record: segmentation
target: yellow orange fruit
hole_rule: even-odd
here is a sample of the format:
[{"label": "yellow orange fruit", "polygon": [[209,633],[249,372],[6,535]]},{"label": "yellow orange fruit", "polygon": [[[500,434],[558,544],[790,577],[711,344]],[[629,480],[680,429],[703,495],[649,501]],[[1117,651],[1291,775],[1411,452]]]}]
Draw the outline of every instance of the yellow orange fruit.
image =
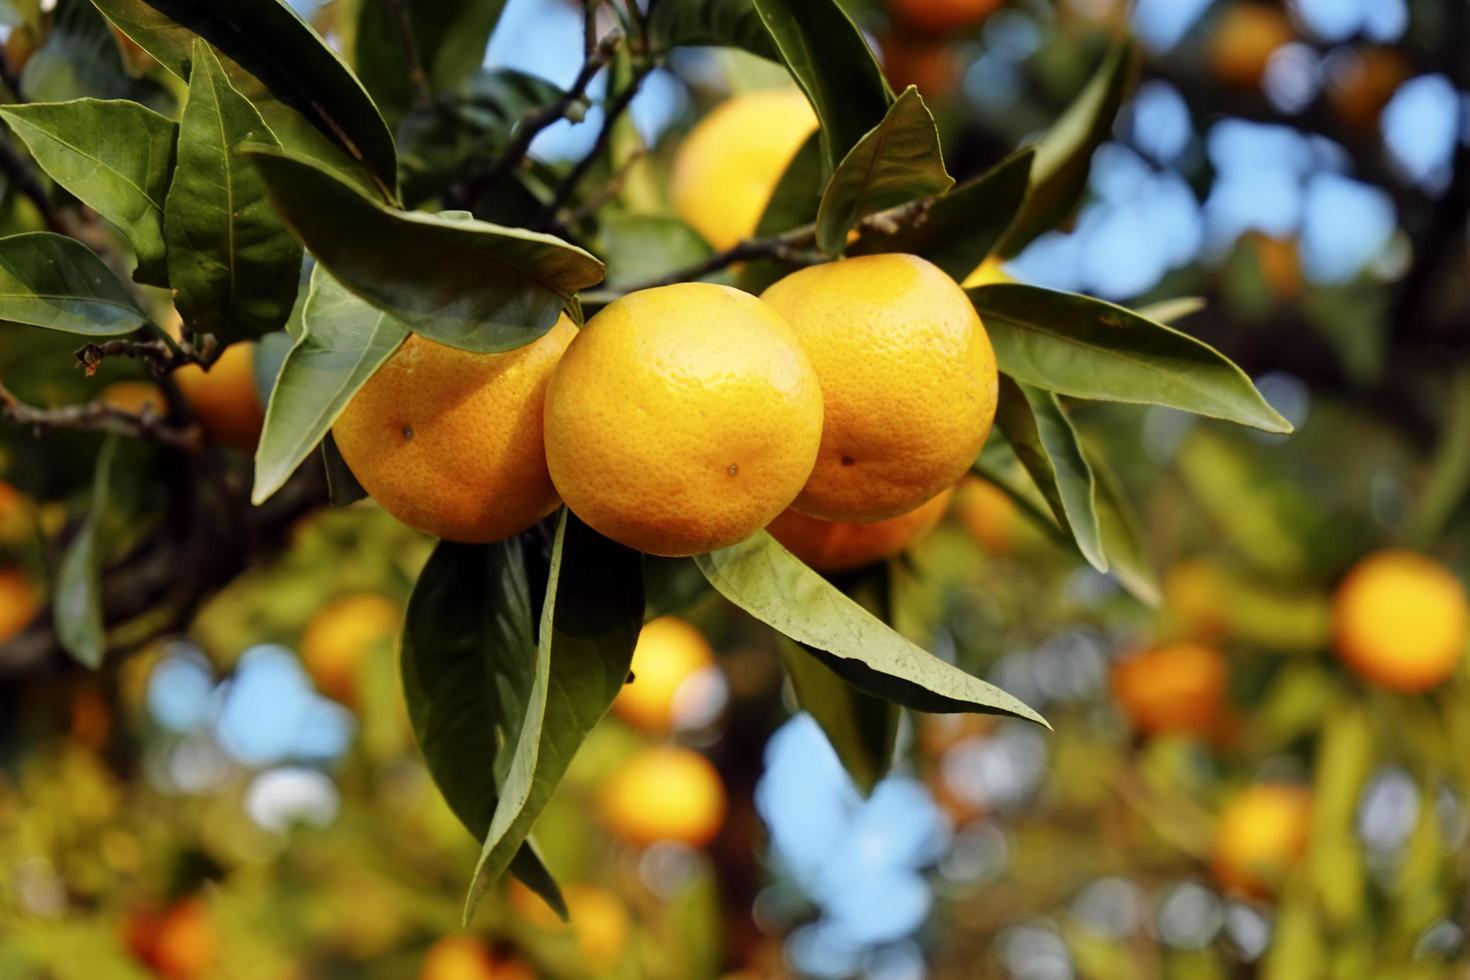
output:
[{"label": "yellow orange fruit", "polygon": [[1255,88],[1260,82],[1272,53],[1295,38],[1295,32],[1285,13],[1277,6],[1252,0],[1238,0],[1225,6],[1216,20],[1208,37],[1207,58],[1216,76],[1228,84],[1244,88]]},{"label": "yellow orange fruit", "polygon": [[0,572],[0,643],[6,642],[21,632],[35,618],[41,607],[41,596],[29,578],[15,568],[2,568]]},{"label": "yellow orange fruit", "polygon": [[830,522],[788,510],[779,515],[767,529],[785,547],[809,566],[819,571],[836,572],[851,570],[895,557],[936,527],[944,517],[953,494],[951,488],[906,514],[877,522]]},{"label": "yellow orange fruit", "polygon": [[504,353],[473,353],[449,347],[413,333],[354,397],[331,430],[346,463],[373,499],[404,523],[445,540],[472,543],[499,541],[518,533],[551,513],[559,502],[548,471],[543,440],[543,404],[552,372],[578,331],[564,314],[549,332],[530,344]]},{"label": "yellow orange fruit", "polygon": [[314,614],[303,631],[300,648],[301,660],[320,691],[340,701],[351,703],[354,697],[359,667],[365,656],[393,641],[401,625],[402,614],[397,604],[379,593],[355,593],[336,598]]},{"label": "yellow orange fruit", "polygon": [[518,881],[513,881],[509,889],[510,903],[525,920],[537,928],[548,931],[572,930],[580,953],[590,966],[608,967],[618,960],[626,947],[630,929],[629,914],[618,896],[601,887],[579,883],[566,886],[562,890],[571,922],[564,924],[541,899]]},{"label": "yellow orange fruit", "polygon": [[218,941],[206,901],[198,895],[175,902],[164,914],[159,926],[152,953],[152,963],[160,975],[168,980],[193,980],[209,975],[217,959]]},{"label": "yellow orange fruit", "polygon": [[702,119],[680,145],[672,170],[672,200],[677,213],[717,249],[725,249],[752,235],[782,174],[808,137],[817,129],[817,119],[805,95],[796,88],[748,92],[725,100]]},{"label": "yellow orange fruit", "polygon": [[489,950],[478,940],[468,935],[449,935],[438,940],[430,948],[426,954],[419,972],[419,980],[496,980],[501,976],[495,969]]},{"label": "yellow orange fruit", "polygon": [[835,521],[878,521],[908,513],[961,480],[982,448],[995,414],[998,381],[995,357],[982,322],[962,289],[938,267],[913,255],[882,254],[853,258],[799,270],[767,289],[762,298],[787,319],[814,366],[824,399],[825,423],[815,469],[793,506],[803,514]]},{"label": "yellow orange fruit", "polygon": [[822,432],[822,394],[810,361],[781,315],[751,295],[720,285],[688,283],[637,292],[615,301],[592,319],[571,345],[552,378],[545,402],[546,454],[553,482],[572,511],[595,530],[640,551],[663,556],[687,556],[734,544],[764,526],[792,501],[811,472]]},{"label": "yellow orange fruit", "polygon": [[699,753],[676,745],[645,748],[631,756],[602,786],[599,797],[599,811],[605,825],[615,836],[640,846],[668,840],[700,848],[714,839],[724,820],[727,797],[719,775],[707,759]]},{"label": "yellow orange fruit", "polygon": [[1176,643],[1139,652],[1116,663],[1112,671],[1111,685],[1115,701],[1136,729],[1150,735],[1177,734],[1204,736],[1211,734],[1222,716],[1225,699],[1228,671],[1225,659],[1216,648],[1196,643]]},{"label": "yellow orange fruit", "polygon": [[10,483],[0,480],[0,542],[16,542],[33,532],[36,513],[33,503],[26,495]]},{"label": "yellow orange fruit", "polygon": [[1217,884],[1228,893],[1244,897],[1265,898],[1274,893],[1280,882],[1306,851],[1310,826],[1311,799],[1307,789],[1292,784],[1260,784],[1247,789],[1228,804],[1220,815],[1211,852],[1211,868]]},{"label": "yellow orange fruit", "polygon": [[1334,598],[1333,629],[1337,654],[1352,668],[1373,683],[1395,691],[1420,692],[1436,686],[1451,675],[1464,657],[1470,621],[1465,588],[1448,569],[1427,556],[1404,550],[1387,550],[1370,555],[1353,568],[1340,585]]},{"label": "yellow orange fruit", "polygon": [[634,679],[622,688],[612,706],[615,713],[629,723],[649,731],[661,733],[675,728],[679,719],[680,690],[690,679],[714,667],[713,651],[703,634],[688,622],[673,616],[664,616],[646,623],[640,632],[630,670]]},{"label": "yellow orange fruit", "polygon": [[902,22],[921,31],[934,34],[946,34],[977,25],[1002,5],[1003,0],[888,0],[888,6],[893,15]]},{"label": "yellow orange fruit", "polygon": [[247,453],[254,453],[264,419],[264,409],[255,384],[254,369],[255,344],[237,343],[226,349],[211,366],[207,372],[195,365],[185,366],[174,373],[173,378],[207,435],[217,443]]},{"label": "yellow orange fruit", "polygon": [[1013,283],[1017,281],[1006,269],[1001,259],[995,256],[988,257],[967,276],[961,285],[967,289],[985,285],[1005,283]]},{"label": "yellow orange fruit", "polygon": [[958,518],[970,537],[986,551],[996,555],[1008,554],[1015,549],[1024,521],[1019,507],[1007,493],[990,481],[974,476],[967,476],[957,490],[955,505]]},{"label": "yellow orange fruit", "polygon": [[162,392],[157,385],[150,382],[137,380],[115,382],[108,385],[99,393],[99,400],[116,409],[138,415],[149,413],[161,417],[167,410],[166,402]]}]

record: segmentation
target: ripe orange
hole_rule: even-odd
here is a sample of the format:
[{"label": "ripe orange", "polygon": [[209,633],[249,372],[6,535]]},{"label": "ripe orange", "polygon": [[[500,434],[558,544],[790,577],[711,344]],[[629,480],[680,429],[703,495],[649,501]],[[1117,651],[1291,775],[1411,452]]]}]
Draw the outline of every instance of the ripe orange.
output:
[{"label": "ripe orange", "polygon": [[1140,652],[1116,663],[1112,675],[1112,692],[1120,708],[1137,730],[1150,735],[1183,734],[1202,736],[1210,735],[1221,718],[1227,680],[1227,663],[1216,648],[1195,643],[1177,643]]},{"label": "ripe orange", "polygon": [[434,943],[426,953],[418,975],[420,980],[495,980],[500,974],[496,971],[489,951],[483,943],[468,935],[456,934],[445,936]]},{"label": "ripe orange", "polygon": [[939,525],[955,492],[950,488],[907,514],[876,522],[829,522],[787,509],[767,527],[776,540],[813,569],[830,572],[851,570],[894,557]]},{"label": "ripe orange", "polygon": [[237,343],[226,349],[207,372],[195,365],[185,366],[174,373],[173,377],[207,435],[217,443],[247,453],[254,453],[264,419],[264,409],[255,384],[254,371],[255,343]]},{"label": "ripe orange", "polygon": [[995,414],[998,378],[995,357],[981,320],[961,288],[940,269],[915,255],[883,254],[842,260],[797,271],[769,288],[762,297],[790,323],[815,368],[825,402],[825,425],[815,469],[794,505],[803,514],[834,521],[877,521],[904,515],[960,481],[983,446]]},{"label": "ripe orange", "polygon": [[196,895],[176,902],[164,914],[160,923],[153,950],[152,962],[160,975],[168,980],[193,980],[207,976],[215,964],[218,942],[207,904],[202,897]]},{"label": "ripe orange", "polygon": [[702,754],[675,745],[641,749],[604,782],[599,797],[599,809],[603,822],[614,835],[641,847],[666,840],[700,848],[714,839],[723,823],[726,806],[725,790],[718,773]]},{"label": "ripe orange", "polygon": [[147,412],[157,416],[163,415],[168,409],[162,392],[155,383],[138,380],[126,380],[112,383],[105,387],[99,395],[99,400],[111,407],[141,416]]},{"label": "ripe orange", "polygon": [[1211,868],[1217,884],[1228,893],[1246,897],[1265,898],[1273,894],[1284,876],[1306,851],[1310,826],[1311,799],[1307,789],[1289,784],[1261,784],[1248,788],[1227,805],[1218,821],[1211,857]]},{"label": "ripe orange", "polygon": [[884,74],[894,91],[902,91],[913,84],[931,103],[940,100],[952,94],[959,80],[962,67],[953,46],[938,38],[912,35],[906,32],[896,32],[883,37],[880,42]]},{"label": "ripe orange", "polygon": [[703,118],[680,145],[672,170],[672,198],[676,212],[716,249],[727,249],[753,234],[782,174],[808,137],[817,129],[817,119],[805,95],[797,88],[749,92],[728,98]]},{"label": "ripe orange", "polygon": [[510,903],[520,916],[537,928],[548,931],[572,930],[578,949],[589,966],[605,968],[615,963],[626,948],[630,927],[627,909],[617,895],[601,887],[584,884],[571,884],[562,889],[571,923],[563,923],[541,899],[518,881],[513,881],[508,890]]},{"label": "ripe orange", "polygon": [[1216,75],[1228,84],[1244,88],[1255,88],[1260,82],[1271,54],[1282,45],[1294,40],[1295,32],[1288,18],[1277,6],[1250,0],[1238,0],[1223,8],[1214,24],[1208,42],[1207,57]]},{"label": "ripe orange", "polygon": [[355,593],[336,598],[313,615],[302,634],[300,649],[301,660],[317,686],[323,693],[345,703],[354,701],[358,670],[363,658],[395,638],[402,621],[402,614],[397,604],[379,593]]},{"label": "ripe orange", "polygon": [[1002,5],[1003,0],[888,0],[888,6],[895,18],[919,30],[935,34],[945,34],[961,30],[979,23]]},{"label": "ripe orange", "polygon": [[446,540],[475,543],[504,540],[550,514],[559,503],[547,469],[543,438],[542,408],[551,374],[578,331],[564,315],[549,332],[529,345],[499,354],[471,353],[446,346],[416,334],[410,336],[351,401],[332,429],[339,448],[352,471],[373,499],[404,523]]},{"label": "ripe orange", "polygon": [[629,723],[652,732],[663,733],[677,727],[680,713],[680,690],[690,678],[712,668],[714,663],[713,651],[705,637],[696,627],[677,617],[665,616],[649,621],[641,630],[631,664],[632,681],[624,686],[613,703],[613,711]]},{"label": "ripe orange", "polygon": [[1383,687],[1401,692],[1418,692],[1430,689],[1448,678],[1463,659],[1470,627],[1465,588],[1448,569],[1426,556],[1408,551],[1388,550],[1370,555],[1353,568],[1338,588],[1333,611],[1335,644],[1338,655],[1362,676]]},{"label": "ripe orange", "polygon": [[688,283],[637,292],[615,301],[592,319],[571,345],[552,378],[545,402],[546,454],[553,482],[572,511],[597,531],[638,550],[662,556],[687,556],[735,544],[765,525],[791,503],[811,472],[822,432],[822,394],[810,362],[782,317],[755,297],[722,285]]},{"label": "ripe orange", "polygon": [[7,642],[28,626],[40,610],[41,597],[29,578],[15,568],[0,569],[0,643]]},{"label": "ripe orange", "polygon": [[1012,498],[995,484],[976,476],[967,476],[960,485],[956,497],[957,516],[970,537],[986,551],[995,555],[1009,554],[1014,550],[1023,532],[1025,525],[1018,506]]}]

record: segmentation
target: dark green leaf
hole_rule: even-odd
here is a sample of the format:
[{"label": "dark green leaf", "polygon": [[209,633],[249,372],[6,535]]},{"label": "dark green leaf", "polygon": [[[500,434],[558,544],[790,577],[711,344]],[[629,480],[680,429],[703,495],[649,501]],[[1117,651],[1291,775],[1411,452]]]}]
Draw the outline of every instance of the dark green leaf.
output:
[{"label": "dark green leaf", "polygon": [[1019,211],[1025,196],[1035,149],[1028,147],[1008,157],[990,170],[935,199],[921,223],[904,225],[890,234],[870,229],[848,250],[854,254],[903,253],[919,255],[937,265],[958,282],[963,282],[991,253]]},{"label": "dark green leaf", "polygon": [[645,554],[643,558],[643,574],[645,593],[645,621],[682,610],[707,593],[709,586],[691,558],[665,558]]},{"label": "dark green leaf", "polygon": [[615,289],[658,279],[674,271],[697,263],[709,256],[712,250],[699,234],[682,221],[670,216],[647,214],[610,216],[602,225],[603,251],[607,258],[607,285]]},{"label": "dark green leaf", "polygon": [[807,648],[840,677],[868,694],[921,711],[1008,714],[1046,724],[1040,715],[1014,697],[936,657],[900,636],[775,542],[768,534],[762,531],[739,544],[696,557],[696,562],[713,587],[729,601]]},{"label": "dark green leaf", "polygon": [[1146,605],[1156,608],[1162,599],[1156,572],[1147,555],[1140,521],[1120,482],[1099,453],[1088,453],[1088,462],[1095,478],[1097,515],[1103,550],[1109,561],[1109,570],[1127,592]]},{"label": "dark green leaf", "polygon": [[1292,426],[1267,403],[1242,370],[1209,345],[1127,309],[1095,298],[1018,284],[993,284],[968,290],[990,336],[1001,370],[1024,382],[1071,397],[1129,403],[1161,405],[1279,433],[1292,432]]},{"label": "dark green leaf", "polygon": [[[815,222],[826,181],[820,132],[811,135],[790,162],[773,192],[754,233],[756,238],[771,237]],[[740,272],[740,287],[746,291],[757,294],[784,276],[790,267],[775,261],[762,260],[748,263]]]},{"label": "dark green leaf", "polygon": [[54,605],[54,620],[58,643],[81,663],[92,669],[99,668],[106,650],[106,637],[102,606],[100,573],[101,555],[100,533],[108,502],[112,463],[118,436],[110,435],[104,440],[97,461],[89,509],[59,564]]},{"label": "dark green leaf", "polygon": [[304,331],[292,346],[276,377],[256,454],[253,500],[258,505],[277,491],[326,434],[357,391],[397,349],[410,332],[404,324],[352,295],[318,265],[313,271],[303,316]]},{"label": "dark green leaf", "polygon": [[173,165],[176,127],[171,120],[137,103],[125,100],[79,99],[71,102],[23,104],[0,107],[0,114],[27,147],[38,164],[56,182],[123,232],[139,258],[136,279],[155,285],[166,285],[163,225],[164,201]]},{"label": "dark green leaf", "polygon": [[466,901],[465,918],[468,922],[485,890],[505,871],[585,738],[608,709],[626,681],[644,610],[640,554],[598,535],[566,510],[558,523],[539,631],[534,678],[513,756]]},{"label": "dark green leaf", "polygon": [[996,422],[1018,458],[1045,498],[1058,522],[1069,531],[1083,557],[1099,571],[1107,571],[1109,566],[1103,550],[1097,512],[1093,474],[1084,455],[1077,435],[1054,393],[1017,382],[1002,374]]},{"label": "dark green leaf", "polygon": [[811,101],[821,126],[826,170],[833,171],[850,149],[883,120],[893,96],[864,37],[837,0],[754,0],[755,6],[788,69]]},{"label": "dark green leaf", "polygon": [[340,58],[284,0],[92,0],[108,19],[176,76],[186,80],[196,34],[220,52],[223,69],[235,88],[257,107],[276,140],[291,151],[349,175],[389,201],[395,197],[396,157],[392,136],[365,89]]},{"label": "dark green leaf", "polygon": [[769,60],[779,60],[781,55],[760,17],[753,0],[659,0],[653,10],[649,28],[654,48],[659,51],[684,46],[723,46],[740,48]]},{"label": "dark green leaf", "polygon": [[944,167],[936,123],[915,86],[908,87],[891,106],[881,123],[865,135],[841,161],[822,195],[817,221],[817,244],[828,255],[839,255],[845,247],[849,231],[863,218],[883,210],[946,191],[955,183]]},{"label": "dark green leaf", "polygon": [[72,239],[47,232],[31,232],[0,238],[0,319],[85,335],[108,336],[130,333],[146,324],[146,317],[122,282],[88,247]]},{"label": "dark green leaf", "polygon": [[359,77],[390,123],[394,123],[419,100],[403,39],[403,26],[396,22],[401,12],[428,90],[433,93],[457,92],[482,65],[489,40],[506,0],[361,0],[356,27],[352,62]]},{"label": "dark green leaf", "polygon": [[1109,137],[1117,112],[1137,82],[1139,60],[1136,43],[1128,39],[1113,46],[1088,84],[1036,146],[1036,156],[1031,171],[1030,190],[1023,208],[998,250],[1005,256],[1014,256],[1039,235],[1054,228],[1075,209],[1086,187],[1093,153]]},{"label": "dark green leaf", "polygon": [[271,206],[258,170],[237,151],[243,144],[275,143],[257,110],[230,85],[217,58],[203,41],[195,41],[187,102],[179,123],[178,160],[167,197],[164,227],[168,248],[169,281],[177,308],[186,326],[199,333],[213,334],[226,342],[259,337],[284,326],[298,293],[302,250]]},{"label": "dark green leaf", "polygon": [[327,480],[329,500],[333,507],[346,507],[367,497],[367,493],[351,471],[329,431],[324,437],[321,443],[322,458]]},{"label": "dark green leaf", "polygon": [[600,282],[605,269],[594,256],[555,237],[453,216],[397,211],[373,201],[329,173],[270,148],[253,147],[248,151],[263,173],[273,203],[317,259],[348,289],[431,339],[466,350],[486,352],[503,351],[528,344],[549,330],[576,292]]},{"label": "dark green leaf", "polygon": [[[408,606],[401,651],[401,673],[411,726],[434,781],[451,809],[477,840],[484,841],[499,799],[498,781],[507,769],[532,688],[536,651],[531,591],[521,539],[515,538],[486,546],[440,542],[418,579]],[[566,910],[558,889],[528,842],[522,842],[510,867],[565,918]]]},{"label": "dark green leaf", "polygon": [[898,729],[899,711],[893,703],[867,694],[851,686],[800,645],[785,639],[780,645],[781,655],[799,707],[812,716],[822,730],[860,793],[866,798],[888,771],[893,758]]}]

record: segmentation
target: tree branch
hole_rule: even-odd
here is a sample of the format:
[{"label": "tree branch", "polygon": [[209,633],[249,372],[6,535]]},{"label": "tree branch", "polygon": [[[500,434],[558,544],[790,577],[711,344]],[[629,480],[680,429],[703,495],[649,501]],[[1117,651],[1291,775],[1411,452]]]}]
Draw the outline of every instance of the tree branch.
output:
[{"label": "tree branch", "polygon": [[432,102],[432,92],[425,71],[406,0],[387,0],[389,17],[404,58],[409,80],[414,91],[417,109],[428,108]]},{"label": "tree branch", "polygon": [[642,66],[636,71],[626,87],[607,106],[601,128],[592,148],[571,170],[557,186],[547,207],[541,226],[542,230],[563,228],[560,213],[607,147],[618,119],[627,111],[645,79],[652,72],[654,65],[650,63]]},{"label": "tree branch", "polygon": [[41,408],[22,401],[0,382],[0,415],[15,424],[30,427],[39,432],[58,429],[72,429],[114,433],[130,438],[152,442],[179,450],[193,456],[202,456],[204,446],[201,431],[192,424],[181,427],[169,424],[162,415],[146,410],[140,414],[129,412],[99,400],[54,408]]}]

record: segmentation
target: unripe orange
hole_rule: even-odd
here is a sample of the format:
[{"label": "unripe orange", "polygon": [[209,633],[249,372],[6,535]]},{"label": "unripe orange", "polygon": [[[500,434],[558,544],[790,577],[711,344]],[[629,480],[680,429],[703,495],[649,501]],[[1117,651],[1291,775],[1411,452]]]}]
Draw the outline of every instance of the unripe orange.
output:
[{"label": "unripe orange", "polygon": [[1333,610],[1335,645],[1338,655],[1359,674],[1382,687],[1401,692],[1423,692],[1449,678],[1464,657],[1470,620],[1465,589],[1448,569],[1426,556],[1409,551],[1391,550],[1374,553],[1354,567],[1338,588]]},{"label": "unripe orange", "polygon": [[1120,708],[1137,730],[1150,735],[1183,734],[1201,736],[1210,735],[1221,717],[1227,680],[1227,665],[1221,654],[1212,647],[1194,643],[1177,643],[1140,652],[1115,664],[1112,675],[1112,692]]},{"label": "unripe orange", "polygon": [[703,634],[689,623],[672,615],[652,620],[643,626],[637,642],[630,670],[633,680],[622,688],[613,704],[613,711],[627,722],[654,733],[665,733],[677,727],[680,717],[680,695],[685,683],[695,676],[714,667],[713,651]]},{"label": "unripe orange", "polygon": [[599,809],[603,822],[614,835],[641,847],[666,840],[700,848],[715,838],[725,817],[726,799],[723,783],[714,767],[700,753],[674,745],[641,749],[616,770],[601,787]]},{"label": "unripe orange", "polygon": [[1310,827],[1311,797],[1306,789],[1292,784],[1260,784],[1247,789],[1228,804],[1219,818],[1211,854],[1211,868],[1217,884],[1228,893],[1244,897],[1265,898],[1273,894],[1283,878],[1306,852]]},{"label": "unripe orange", "polygon": [[775,539],[814,570],[830,572],[848,571],[895,557],[936,527],[942,519],[954,494],[951,488],[906,514],[876,522],[829,522],[788,509],[777,517],[767,529]]}]

